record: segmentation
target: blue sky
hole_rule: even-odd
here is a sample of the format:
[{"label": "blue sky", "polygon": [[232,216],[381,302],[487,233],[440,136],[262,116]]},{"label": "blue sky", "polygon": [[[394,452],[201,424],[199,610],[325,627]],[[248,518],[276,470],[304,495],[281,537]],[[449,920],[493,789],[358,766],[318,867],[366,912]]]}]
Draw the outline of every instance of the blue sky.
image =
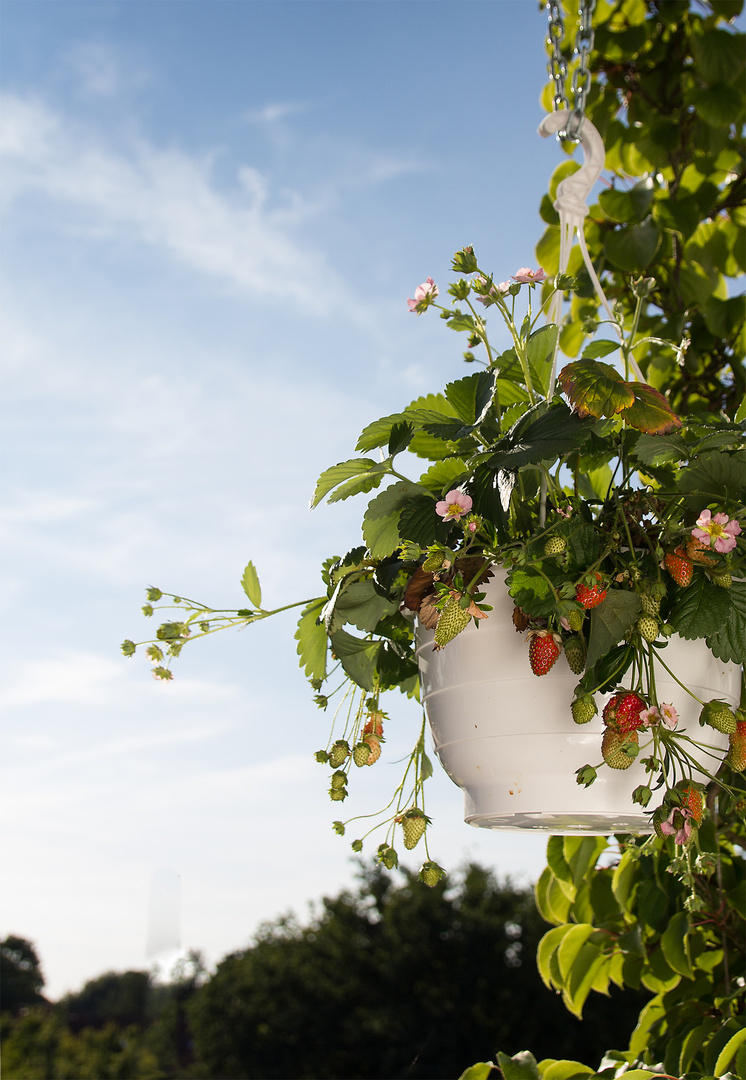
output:
[{"label": "blue sky", "polygon": [[[148,583],[196,596],[217,606],[241,606],[240,574],[251,557],[271,607],[317,594],[319,561],[359,542],[359,510],[355,502],[307,511],[315,480],[324,467],[351,456],[361,427],[461,374],[463,344],[438,319],[412,316],[405,300],[428,274],[445,286],[452,252],[469,242],[500,281],[527,264],[543,228],[537,208],[562,151],[536,135],[545,69],[545,18],[533,0],[324,2],[5,0],[1,9],[2,171],[3,647],[0,707],[3,737],[3,936],[11,931],[36,941],[52,998],[107,969],[146,967],[152,884],[179,875],[181,947],[204,949],[211,963],[247,943],[258,923],[352,882],[350,846],[330,830],[335,811],[312,753],[326,742],[328,718],[316,709],[296,663],[293,615],[186,650],[169,685],[153,682],[145,658],[122,659],[118,643],[149,631],[140,609]],[[526,881],[542,867],[544,839],[474,831],[461,822],[461,793],[440,773],[430,782],[431,854],[453,870],[469,856]],[[393,700],[387,747],[390,760],[409,749],[419,725],[418,708]],[[373,769],[344,806],[364,812],[383,803],[396,766]]]}]

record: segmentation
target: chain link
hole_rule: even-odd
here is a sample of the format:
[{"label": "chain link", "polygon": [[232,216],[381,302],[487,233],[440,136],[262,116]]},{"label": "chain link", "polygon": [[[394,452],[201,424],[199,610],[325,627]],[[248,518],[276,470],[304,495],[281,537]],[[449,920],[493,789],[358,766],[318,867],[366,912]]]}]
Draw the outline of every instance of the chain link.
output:
[{"label": "chain link", "polygon": [[[585,115],[586,99],[591,83],[591,75],[588,65],[588,59],[593,48],[594,36],[592,18],[596,0],[579,0],[579,23],[574,44],[573,59],[578,56],[580,61],[572,76],[573,107],[566,129],[557,136],[562,140],[578,141]],[[547,41],[551,50],[548,68],[549,78],[554,82],[553,111],[570,110],[565,90],[567,67],[561,48],[564,38],[564,22],[562,14],[561,0],[547,0],[549,27]]]}]

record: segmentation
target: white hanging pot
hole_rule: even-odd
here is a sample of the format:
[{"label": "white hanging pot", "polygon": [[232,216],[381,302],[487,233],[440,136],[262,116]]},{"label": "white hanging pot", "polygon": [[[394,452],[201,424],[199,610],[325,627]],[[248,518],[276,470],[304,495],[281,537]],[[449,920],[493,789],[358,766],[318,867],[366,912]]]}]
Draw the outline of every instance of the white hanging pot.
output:
[{"label": "white hanging pot", "polygon": [[[473,622],[442,650],[433,651],[433,633],[418,625],[416,643],[423,697],[436,752],[447,774],[464,791],[465,821],[475,827],[542,830],[556,834],[607,834],[615,832],[650,833],[649,816],[630,799],[633,789],[651,778],[638,761],[624,771],[603,767],[589,789],[577,784],[576,769],[601,761],[601,740],[604,727],[600,713],[609,696],[596,695],[600,714],[583,726],[574,723],[570,708],[578,678],[569,668],[563,654],[545,676],[534,676],[529,665],[527,639],[515,630],[512,618],[514,604],[505,584],[506,572],[499,569],[483,588],[493,609],[477,629]],[[688,641],[674,635],[664,653],[666,663],[703,702],[717,697],[737,707],[740,691],[740,667],[717,660],[702,641]],[[660,701],[673,703],[679,715],[679,729],[725,751],[728,736],[697,724],[701,707],[658,664],[655,683]],[[699,758],[710,773],[718,767],[712,756]]]}]

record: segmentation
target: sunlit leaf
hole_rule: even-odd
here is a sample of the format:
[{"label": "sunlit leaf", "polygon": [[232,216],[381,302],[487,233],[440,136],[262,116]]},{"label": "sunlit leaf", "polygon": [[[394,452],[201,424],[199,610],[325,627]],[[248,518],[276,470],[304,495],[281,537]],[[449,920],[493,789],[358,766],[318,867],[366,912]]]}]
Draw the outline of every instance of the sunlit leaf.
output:
[{"label": "sunlit leaf", "polygon": [[593,416],[597,418],[613,416],[632,405],[635,399],[634,390],[612,366],[593,360],[581,360],[566,365],[559,374],[558,381],[563,391],[580,417]]}]

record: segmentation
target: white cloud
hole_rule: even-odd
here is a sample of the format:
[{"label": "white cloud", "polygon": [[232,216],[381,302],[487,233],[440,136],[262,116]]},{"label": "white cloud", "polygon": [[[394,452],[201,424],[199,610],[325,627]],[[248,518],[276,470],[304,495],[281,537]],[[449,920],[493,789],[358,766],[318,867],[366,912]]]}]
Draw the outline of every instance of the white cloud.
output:
[{"label": "white cloud", "polygon": [[[0,98],[1,113],[0,150],[4,158],[5,201],[15,201],[25,194],[40,194],[84,213],[74,218],[75,226],[90,234],[138,240],[161,250],[199,272],[218,278],[233,288],[256,298],[274,297],[308,310],[327,313],[341,300],[344,289],[323,255],[296,240],[284,224],[282,208],[267,210],[267,185],[258,170],[242,166],[238,191],[219,191],[212,176],[213,154],[193,158],[180,150],[156,148],[144,139],[132,140],[122,151],[111,148],[94,133],[64,120],[42,103],[7,94]],[[298,203],[293,201],[291,218],[297,219]],[[326,284],[322,294],[317,285],[322,278]]]},{"label": "white cloud", "polygon": [[[73,703],[79,705],[110,705],[120,693],[129,673],[119,660],[109,660],[98,654],[68,651],[51,658],[27,661],[16,665],[16,676],[4,684],[0,692],[0,711],[10,711],[21,707],[49,703]],[[224,705],[236,697],[233,688],[183,678],[168,687],[169,696],[196,705],[201,700],[212,705],[219,701]],[[144,690],[152,691],[152,685],[144,680]]]},{"label": "white cloud", "polygon": [[115,49],[111,44],[103,40],[91,40],[77,42],[68,50],[64,58],[64,63],[72,72],[84,94],[99,98],[112,98],[130,89],[139,89],[150,81],[149,73],[130,56],[125,59],[122,55],[121,47]]}]

